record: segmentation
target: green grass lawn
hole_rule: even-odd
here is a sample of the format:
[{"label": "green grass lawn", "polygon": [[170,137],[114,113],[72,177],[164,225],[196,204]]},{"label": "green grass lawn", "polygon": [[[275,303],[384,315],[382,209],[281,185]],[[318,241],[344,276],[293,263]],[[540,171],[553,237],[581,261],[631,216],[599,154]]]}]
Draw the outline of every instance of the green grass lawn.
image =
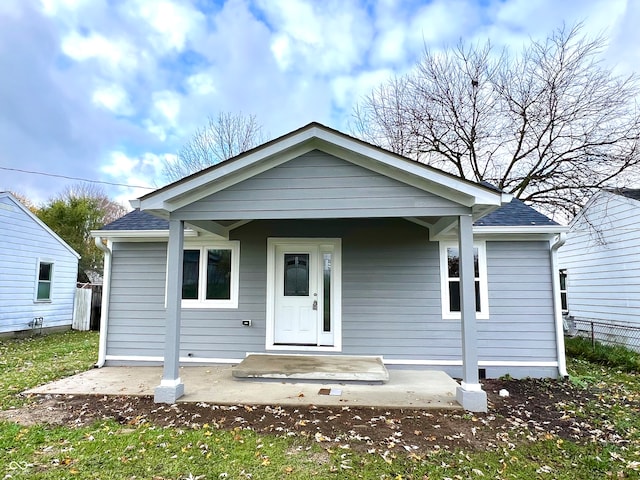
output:
[{"label": "green grass lawn", "polygon": [[[396,450],[386,455],[355,450],[342,443],[328,447],[309,438],[284,435],[260,435],[248,429],[222,430],[206,424],[193,428],[161,427],[145,421],[121,422],[102,420],[81,427],[41,425],[27,427],[0,420],[0,479],[202,479],[358,479],[394,480],[475,479],[571,479],[640,478],[640,415],[639,411],[640,379],[637,372],[597,363],[578,357],[568,359],[574,385],[597,392],[592,402],[559,405],[578,420],[584,419],[584,427],[609,432],[608,437],[594,433],[594,441],[573,442],[552,436],[533,441],[522,438],[513,442],[497,442],[494,449],[437,449],[415,452]],[[3,409],[24,406],[26,401],[16,396],[19,391],[91,367],[97,356],[97,334],[73,332],[21,340],[0,340],[0,401]]]},{"label": "green grass lawn", "polygon": [[0,339],[0,409],[5,409],[22,405],[28,400],[17,395],[18,393],[33,387],[92,368],[97,360],[98,342],[98,332],[81,332],[69,331],[62,333],[29,337],[22,339]]}]

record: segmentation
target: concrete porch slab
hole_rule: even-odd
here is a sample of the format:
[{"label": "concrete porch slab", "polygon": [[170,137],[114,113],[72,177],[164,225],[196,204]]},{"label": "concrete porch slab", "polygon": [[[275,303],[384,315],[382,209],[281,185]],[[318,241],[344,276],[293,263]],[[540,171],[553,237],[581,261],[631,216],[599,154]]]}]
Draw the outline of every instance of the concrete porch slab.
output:
[{"label": "concrete porch slab", "polygon": [[[317,406],[356,406],[390,408],[441,409],[462,409],[456,400],[456,390],[458,383],[442,371],[418,370],[390,370],[388,383],[361,383],[357,384],[333,382],[317,383],[275,381],[267,382],[233,379],[231,366],[212,365],[182,367],[179,372],[185,386],[185,394],[178,402],[203,402],[216,405],[246,405]],[[153,396],[155,387],[159,386],[162,375],[162,367],[104,367],[91,370],[29,390],[25,394],[111,395]],[[326,395],[319,392],[328,390],[341,395]]]},{"label": "concrete porch slab", "polygon": [[357,382],[388,382],[389,374],[383,362],[381,357],[371,356],[317,355],[283,355],[261,354],[250,354],[231,370],[233,377],[241,379],[272,379],[309,380]]}]

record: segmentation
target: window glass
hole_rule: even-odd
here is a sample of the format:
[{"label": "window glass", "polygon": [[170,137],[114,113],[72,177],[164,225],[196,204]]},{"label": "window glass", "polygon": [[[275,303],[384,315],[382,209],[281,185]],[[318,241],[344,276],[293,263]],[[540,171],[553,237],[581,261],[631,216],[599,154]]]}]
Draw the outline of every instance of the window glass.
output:
[{"label": "window glass", "polygon": [[221,241],[208,243],[192,244],[187,244],[183,252],[182,303],[182,308],[238,308],[239,286],[239,241]]},{"label": "window glass", "polygon": [[567,293],[567,269],[562,269],[559,273],[560,286],[561,304],[561,308],[564,312],[568,312]]},{"label": "window glass", "polygon": [[209,249],[207,256],[207,279],[206,300],[219,299],[231,299],[231,250],[227,249]]},{"label": "window glass", "polygon": [[460,312],[461,307],[460,306],[460,285],[459,281],[449,281],[449,310],[452,312]]},{"label": "window glass", "polygon": [[182,294],[182,299],[198,299],[200,252],[200,250],[185,250],[183,256],[183,271]]},{"label": "window glass", "polygon": [[309,270],[308,266],[309,260],[309,254],[284,254],[284,296],[309,296]]},{"label": "window glass", "polygon": [[53,265],[52,263],[41,262],[39,265],[38,277],[37,292],[37,300],[45,301],[51,299],[51,285]]},{"label": "window glass", "polygon": [[[457,245],[445,244],[440,248],[441,256],[441,261],[440,265],[441,269],[442,302],[443,316],[447,318],[459,318],[461,305],[460,292],[460,250]],[[486,273],[484,244],[474,244],[473,251],[473,268],[475,288],[475,297],[476,313],[485,318],[488,318],[488,298]]]},{"label": "window glass", "polygon": [[323,298],[324,306],[323,310],[324,314],[323,323],[323,332],[331,332],[331,286],[332,264],[332,253],[323,253]]},{"label": "window glass", "polygon": [[[460,312],[460,284],[459,261],[459,251],[458,247],[447,247],[447,259],[449,298],[449,312]],[[481,312],[481,304],[479,270],[479,251],[477,247],[474,247],[474,266],[475,288],[475,297],[476,311]]]},{"label": "window glass", "polygon": [[447,250],[448,274],[449,278],[459,278],[459,251],[457,247],[448,247]]}]

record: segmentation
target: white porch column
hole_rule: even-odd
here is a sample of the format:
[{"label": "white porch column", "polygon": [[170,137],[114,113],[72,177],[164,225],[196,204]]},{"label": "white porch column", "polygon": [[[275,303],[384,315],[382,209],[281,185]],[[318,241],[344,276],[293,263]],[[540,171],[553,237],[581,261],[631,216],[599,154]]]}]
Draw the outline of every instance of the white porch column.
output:
[{"label": "white porch column", "polygon": [[183,261],[184,221],[178,220],[169,220],[169,236],[167,262],[168,274],[165,343],[163,374],[161,384],[155,389],[154,398],[155,403],[167,403],[172,404],[184,394],[184,385],[179,375],[180,334]]},{"label": "white porch column", "polygon": [[473,228],[472,215],[463,215],[458,218],[459,265],[460,283],[461,335],[462,345],[463,375],[461,385],[456,391],[457,401],[467,410],[477,412],[487,412],[487,397],[479,382],[478,366],[475,287],[474,263]]}]

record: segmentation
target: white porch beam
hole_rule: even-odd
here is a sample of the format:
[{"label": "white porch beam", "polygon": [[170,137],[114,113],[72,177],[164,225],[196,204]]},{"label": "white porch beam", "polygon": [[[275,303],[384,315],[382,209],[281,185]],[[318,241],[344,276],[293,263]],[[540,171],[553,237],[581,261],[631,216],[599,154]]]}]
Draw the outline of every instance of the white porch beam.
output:
[{"label": "white porch beam", "polygon": [[463,215],[458,217],[459,268],[460,282],[461,335],[462,343],[462,357],[463,361],[462,372],[462,382],[456,393],[457,401],[467,410],[477,412],[487,412],[487,397],[479,382],[476,312],[473,233],[473,219],[471,215]]},{"label": "white porch beam", "polygon": [[165,343],[162,383],[154,390],[154,402],[159,403],[167,403],[172,404],[184,394],[184,385],[179,375],[180,332],[181,320],[181,307],[183,267],[184,227],[184,221],[172,219],[169,222],[169,236],[167,262],[168,273],[167,284],[167,297]]},{"label": "white porch beam", "polygon": [[456,217],[442,217],[434,224],[429,228],[430,239],[434,240],[449,233],[453,229],[457,226]]},{"label": "white porch beam", "polygon": [[205,232],[212,233],[221,237],[228,240],[229,238],[229,229],[222,226],[215,221],[205,220],[190,220],[186,223],[192,226],[196,229],[200,231]]}]

